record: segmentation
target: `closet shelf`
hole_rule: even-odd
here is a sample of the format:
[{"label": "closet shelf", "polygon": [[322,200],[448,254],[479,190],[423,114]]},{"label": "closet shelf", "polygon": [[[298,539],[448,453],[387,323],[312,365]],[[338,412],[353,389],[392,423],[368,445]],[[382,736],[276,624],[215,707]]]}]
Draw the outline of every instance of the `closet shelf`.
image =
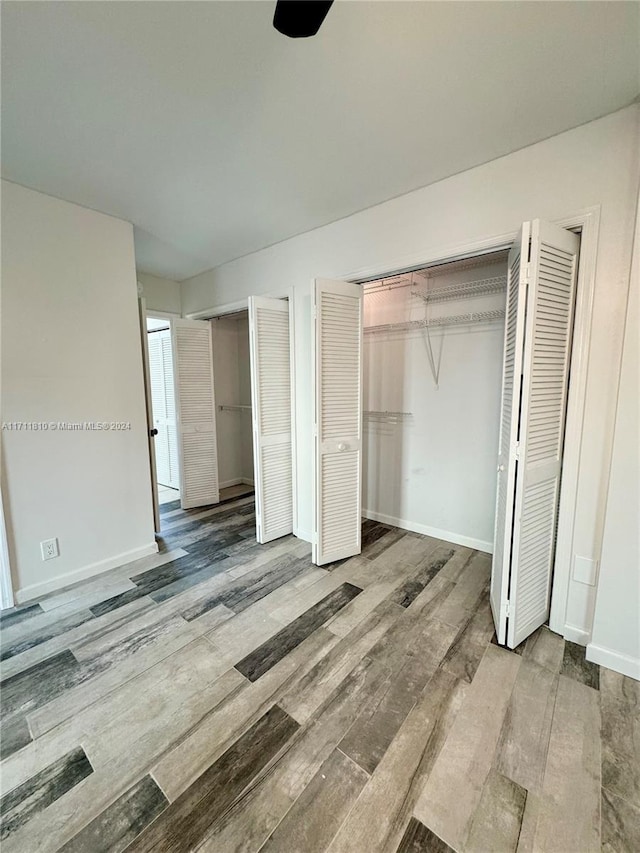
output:
[{"label": "closet shelf", "polygon": [[440,327],[452,325],[467,325],[497,322],[505,319],[505,309],[500,309],[481,312],[471,312],[463,314],[445,316],[428,319],[370,326],[364,328],[364,334],[373,334],[387,332],[396,332],[418,330],[429,327]]},{"label": "closet shelf", "polygon": [[426,302],[430,303],[468,298],[502,292],[506,290],[507,282],[507,276],[499,276],[485,279],[481,279],[468,282],[450,285],[426,291],[415,289],[411,293]]},{"label": "closet shelf", "polygon": [[235,411],[233,412],[251,410],[251,405],[218,405],[218,410],[221,411]]},{"label": "closet shelf", "polygon": [[382,411],[375,411],[365,410],[363,413],[365,419],[378,421],[395,423],[403,420],[412,417],[414,413],[406,412]]}]

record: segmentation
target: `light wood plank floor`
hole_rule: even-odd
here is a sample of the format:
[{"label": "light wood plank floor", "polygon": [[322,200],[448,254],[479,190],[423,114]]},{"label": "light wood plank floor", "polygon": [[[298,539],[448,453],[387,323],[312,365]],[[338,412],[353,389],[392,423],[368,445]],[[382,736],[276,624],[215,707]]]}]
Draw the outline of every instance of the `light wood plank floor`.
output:
[{"label": "light wood plank floor", "polygon": [[177,501],[164,503],[162,552],[94,580],[1,615],[2,853],[132,851],[261,851],[291,853],[419,853],[423,851],[640,851],[639,684],[585,661],[583,650],[543,628],[514,652],[496,646],[488,602],[489,556],[448,543],[365,521],[362,556],[321,568],[311,565],[309,545],[290,536],[262,547],[255,542],[253,498],[247,495],[213,507],[182,511]]}]

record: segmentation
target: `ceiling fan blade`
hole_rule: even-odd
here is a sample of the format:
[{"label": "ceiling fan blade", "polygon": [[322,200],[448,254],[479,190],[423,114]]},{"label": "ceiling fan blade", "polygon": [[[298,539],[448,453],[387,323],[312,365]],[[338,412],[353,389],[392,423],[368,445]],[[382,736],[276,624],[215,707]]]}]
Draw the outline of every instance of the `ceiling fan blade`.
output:
[{"label": "ceiling fan blade", "polygon": [[334,1],[332,0],[277,0],[273,23],[274,27],[281,33],[292,38],[304,38],[316,35]]}]

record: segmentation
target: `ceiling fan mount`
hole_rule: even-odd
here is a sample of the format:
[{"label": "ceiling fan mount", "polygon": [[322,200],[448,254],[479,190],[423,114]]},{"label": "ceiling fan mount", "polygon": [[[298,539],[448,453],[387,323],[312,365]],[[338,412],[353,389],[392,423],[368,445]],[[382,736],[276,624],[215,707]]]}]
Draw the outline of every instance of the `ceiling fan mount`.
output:
[{"label": "ceiling fan mount", "polygon": [[333,3],[333,0],[277,0],[273,22],[273,26],[281,33],[291,38],[308,38],[317,34]]}]

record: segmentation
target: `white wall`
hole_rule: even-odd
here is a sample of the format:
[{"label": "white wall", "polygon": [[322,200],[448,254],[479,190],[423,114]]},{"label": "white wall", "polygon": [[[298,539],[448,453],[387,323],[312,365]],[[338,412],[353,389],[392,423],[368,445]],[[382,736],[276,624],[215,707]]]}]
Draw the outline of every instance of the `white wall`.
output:
[{"label": "white wall", "polygon": [[[435,327],[427,331],[364,333],[364,387],[363,406],[365,410],[407,412],[412,415],[394,424],[364,417],[363,507],[365,516],[489,552],[493,550],[494,517],[504,321],[487,324]],[[424,302],[413,295],[411,286],[388,290],[365,289],[364,301],[364,327],[442,316],[504,308],[506,295],[502,293],[429,304],[426,314]],[[432,280],[430,286],[439,287],[498,276],[507,276],[505,262],[440,275]],[[432,372],[428,351],[429,337],[436,370]]]},{"label": "white wall", "polygon": [[[130,431],[2,431],[7,492],[5,508],[9,530],[13,580],[19,601],[38,595],[157,550],[154,538],[132,227],[126,222],[3,181],[2,186],[2,421],[7,422],[130,422]],[[39,542],[54,537],[59,539],[60,557],[43,563]]]},{"label": "white wall", "polygon": [[158,277],[147,273],[137,272],[137,280],[142,286],[145,305],[147,311],[158,311],[181,315],[180,284],[175,281]]},{"label": "white wall", "polygon": [[[249,405],[251,401],[248,341],[248,322],[246,318],[219,318],[211,321],[213,333],[213,352],[216,405]],[[249,411],[218,411],[216,415],[219,479],[222,488],[248,479],[253,482],[253,457],[251,439],[251,416]]]},{"label": "white wall", "polygon": [[640,393],[640,215],[636,227],[634,258],[627,314],[617,410],[612,464],[607,503],[602,553],[592,638],[587,650],[590,659],[640,680],[640,419],[639,415]]},{"label": "white wall", "polygon": [[[516,233],[522,221],[538,217],[556,221],[597,204],[601,210],[589,370],[573,552],[597,560],[601,550],[606,490],[610,461],[618,370],[620,359],[638,178],[638,107],[634,106],[334,223],[227,264],[182,283],[182,307],[184,314],[234,302],[249,294],[285,295],[294,286],[296,305],[298,523],[301,534],[311,529],[311,456],[312,452],[309,337],[310,311],[309,287],[312,277],[362,277],[448,257],[478,241]],[[590,631],[596,588],[571,579],[566,622],[573,637]]]}]

